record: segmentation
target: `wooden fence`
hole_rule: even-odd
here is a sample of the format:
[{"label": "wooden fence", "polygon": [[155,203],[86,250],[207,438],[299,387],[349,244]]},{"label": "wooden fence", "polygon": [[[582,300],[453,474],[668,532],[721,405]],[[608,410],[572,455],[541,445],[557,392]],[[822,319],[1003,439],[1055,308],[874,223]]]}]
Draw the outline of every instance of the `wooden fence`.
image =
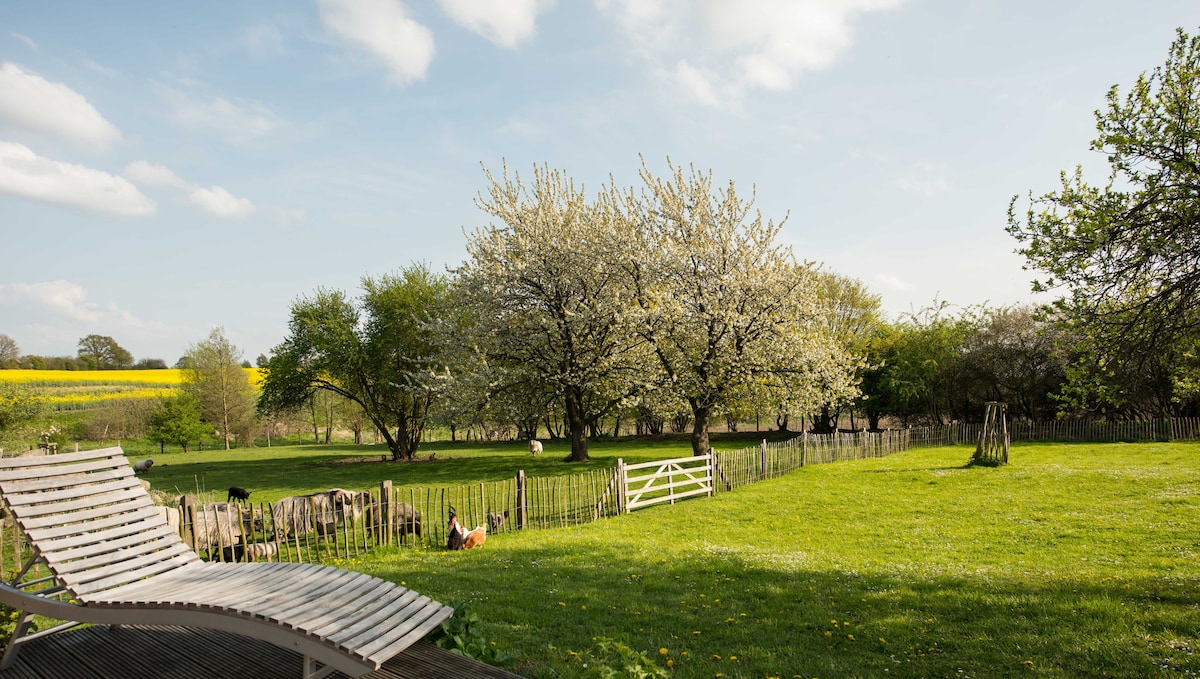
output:
[{"label": "wooden fence", "polygon": [[[201,554],[213,560],[320,562],[357,557],[381,545],[445,547],[450,510],[456,511],[459,522],[469,529],[483,524],[491,534],[530,528],[556,528],[586,523],[642,507],[723,492],[788,473],[807,465],[883,456],[914,448],[978,443],[981,424],[954,424],[941,426],[884,431],[820,435],[802,434],[791,439],[732,451],[714,451],[712,455],[626,465],[621,460],[615,469],[549,477],[528,477],[522,472],[507,480],[445,487],[395,488],[389,480],[374,488],[351,494],[359,498],[341,507],[330,521],[320,520],[320,508],[309,503],[307,516],[318,517],[311,527],[295,528],[305,510],[293,508],[291,517],[268,504],[242,505],[233,509],[219,509],[220,503],[185,502],[180,509],[164,508],[163,512],[177,511],[181,533]],[[1009,422],[1011,441],[1088,442],[1200,440],[1200,418],[1118,422],[1062,421],[1045,423]],[[0,533],[0,576],[12,566],[17,550],[28,550],[10,521]]]}]

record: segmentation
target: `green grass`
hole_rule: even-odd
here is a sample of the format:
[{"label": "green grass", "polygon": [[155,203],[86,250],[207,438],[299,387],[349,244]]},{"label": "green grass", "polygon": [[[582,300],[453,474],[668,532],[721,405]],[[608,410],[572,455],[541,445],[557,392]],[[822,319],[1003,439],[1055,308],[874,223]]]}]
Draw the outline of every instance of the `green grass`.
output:
[{"label": "green grass", "polygon": [[465,600],[485,620],[485,635],[521,659],[515,670],[529,677],[574,677],[586,673],[574,656],[593,646],[595,636],[615,638],[674,666],[675,677],[1172,677],[1200,675],[1200,565],[1200,445],[1196,444],[1016,445],[1008,467],[966,468],[972,450],[964,447],[913,451],[882,459],[817,466],[711,499],[698,499],[570,529],[501,534],[471,552],[400,549],[346,564],[406,584],[439,600]]},{"label": "green grass", "polygon": [[[690,441],[685,435],[644,439],[597,439],[589,442],[590,462],[564,463],[570,451],[569,440],[547,441],[542,456],[530,456],[526,442],[455,443],[437,442],[422,444],[415,462],[393,462],[385,445],[293,445],[226,450],[208,447],[202,451],[160,453],[157,446],[141,441],[125,441],[121,443],[131,461],[152,457],[156,464],[144,477],[156,489],[171,494],[204,491],[217,493],[223,501],[225,489],[233,485],[250,489],[254,502],[273,502],[284,496],[306,494],[339,487],[353,490],[377,488],[382,480],[391,480],[397,488],[416,486],[453,486],[514,478],[520,469],[530,476],[554,476],[615,467],[618,457],[631,463],[691,455]],[[729,450],[753,445],[761,435],[752,433],[738,436],[724,436],[715,444]],[[437,454],[433,462],[427,459],[432,452]]]}]

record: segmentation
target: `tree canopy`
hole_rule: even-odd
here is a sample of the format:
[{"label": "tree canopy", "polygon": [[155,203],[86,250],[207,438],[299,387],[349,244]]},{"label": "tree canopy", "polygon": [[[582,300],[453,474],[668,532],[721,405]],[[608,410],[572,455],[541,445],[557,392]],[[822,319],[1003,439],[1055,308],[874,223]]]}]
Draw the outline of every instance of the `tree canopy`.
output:
[{"label": "tree canopy", "polygon": [[1106,185],[1094,186],[1085,182],[1082,169],[1062,173],[1059,190],[1033,198],[1024,216],[1016,210],[1016,198],[1010,207],[1008,230],[1020,243],[1029,268],[1042,272],[1033,289],[1062,291],[1064,295],[1056,304],[1061,318],[1089,337],[1087,345],[1107,349],[1104,360],[1076,375],[1075,385],[1082,388],[1089,380],[1098,388],[1116,386],[1116,375],[1153,365],[1166,350],[1174,354],[1172,380],[1176,387],[1175,399],[1195,396],[1196,377],[1200,372],[1197,350],[1200,333],[1200,36],[1191,37],[1180,28],[1163,65],[1141,75],[1125,94],[1115,84],[1108,92],[1105,107],[1095,112],[1097,136],[1090,147],[1106,156],[1110,171]]},{"label": "tree canopy", "polygon": [[130,368],[133,364],[133,357],[131,353],[122,347],[110,336],[103,336],[95,334],[91,334],[79,339],[77,356],[92,368],[105,370]]},{"label": "tree canopy", "polygon": [[194,398],[199,405],[203,419],[216,427],[223,438],[226,450],[230,448],[231,440],[240,432],[247,430],[254,417],[254,389],[240,364],[241,352],[225,335],[223,327],[213,328],[207,339],[191,346],[186,356],[187,360],[181,374],[183,391]]},{"label": "tree canopy", "polygon": [[412,264],[393,275],[362,279],[363,296],[355,301],[340,291],[322,289],[293,303],[288,337],[274,349],[266,364],[259,409],[266,412],[287,410],[305,404],[317,390],[330,391],[356,403],[379,432],[396,459],[411,459],[419,446],[429,412],[447,372],[435,329],[436,322],[448,308],[449,282],[442,276],[432,273],[426,264]]}]

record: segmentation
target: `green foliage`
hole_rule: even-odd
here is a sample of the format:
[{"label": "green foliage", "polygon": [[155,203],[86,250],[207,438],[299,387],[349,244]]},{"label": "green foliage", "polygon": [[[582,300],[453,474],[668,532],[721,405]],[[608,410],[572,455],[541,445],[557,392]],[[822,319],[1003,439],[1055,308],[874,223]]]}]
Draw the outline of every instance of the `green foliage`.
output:
[{"label": "green foliage", "polygon": [[[7,639],[11,637],[16,627],[20,620],[21,612],[6,605],[0,603],[0,639]],[[35,618],[28,628],[27,633],[37,632],[38,626]]]},{"label": "green foliage", "polygon": [[364,295],[358,300],[349,300],[344,292],[320,289],[311,297],[298,299],[292,306],[288,337],[274,349],[267,362],[258,409],[263,413],[282,412],[306,404],[316,390],[326,390],[357,403],[386,442],[395,459],[411,459],[418,448],[428,414],[445,377],[446,365],[433,325],[443,313],[448,313],[449,282],[422,264],[413,264],[394,275],[362,279]]},{"label": "green foliage", "polygon": [[[1192,37],[1179,28],[1164,65],[1144,74],[1123,94],[1115,84],[1108,92],[1106,106],[1096,112],[1097,136],[1090,148],[1106,155],[1111,172],[1105,187],[1086,184],[1081,169],[1061,174],[1059,190],[1033,198],[1024,216],[1017,213],[1015,197],[1009,209],[1008,230],[1020,243],[1029,268],[1043,272],[1034,290],[1061,290],[1065,295],[1055,303],[1056,311],[1080,339],[1081,355],[1092,349],[1102,351],[1103,364],[1077,361],[1072,374],[1072,398],[1083,405],[1098,408],[1139,408],[1165,415],[1176,409],[1161,402],[1161,387],[1144,383],[1165,377],[1175,387],[1166,401],[1190,400],[1193,413],[1197,406],[1194,377],[1200,370],[1194,351],[1200,343],[1200,144],[1200,36]],[[1159,404],[1148,403],[1135,393],[1149,389]],[[1102,393],[1129,388],[1129,400]]]},{"label": "green foliage", "polygon": [[671,676],[668,669],[659,665],[654,657],[644,651],[636,651],[626,644],[604,637],[597,637],[594,646],[586,652],[572,657],[582,671],[579,676],[603,679],[665,679]]},{"label": "green foliage", "polygon": [[147,435],[148,439],[161,445],[169,444],[180,445],[185,453],[191,443],[200,441],[211,428],[204,424],[201,419],[201,408],[195,397],[187,393],[161,399],[150,416]]},{"label": "green foliage", "polygon": [[451,601],[446,603],[455,609],[453,616],[445,621],[428,637],[429,641],[439,647],[495,666],[506,667],[513,665],[517,659],[496,648],[496,643],[487,641],[480,628],[480,617],[462,601]]},{"label": "green foliage", "polygon": [[33,390],[15,383],[0,382],[0,432],[13,429],[23,424],[37,420],[46,409],[46,401]]},{"label": "green foliage", "polygon": [[122,347],[111,337],[92,334],[79,339],[77,357],[92,369],[102,369],[106,370],[130,368],[133,364],[132,354]]},{"label": "green foliage", "polygon": [[199,406],[202,418],[216,428],[222,435],[226,449],[230,448],[230,442],[234,437],[244,433],[252,425],[254,416],[255,390],[241,364],[241,352],[225,335],[223,327],[213,328],[207,339],[191,346],[186,357],[186,367],[181,369],[182,390],[191,396]]}]

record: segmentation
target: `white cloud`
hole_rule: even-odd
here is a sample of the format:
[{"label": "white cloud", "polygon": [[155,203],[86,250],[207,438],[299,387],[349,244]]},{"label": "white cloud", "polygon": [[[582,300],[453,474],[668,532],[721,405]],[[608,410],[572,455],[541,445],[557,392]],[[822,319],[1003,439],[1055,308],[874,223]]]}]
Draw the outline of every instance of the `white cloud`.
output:
[{"label": "white cloud", "polygon": [[497,46],[514,50],[522,43],[532,39],[536,32],[536,19],[539,14],[553,6],[553,0],[508,0],[504,2],[493,0],[437,0],[442,9],[455,23],[487,39]]},{"label": "white cloud", "polygon": [[122,137],[120,131],[103,117],[83,96],[61,83],[51,82],[39,76],[25,71],[17,65],[7,62],[0,65],[0,123],[20,129],[66,139],[92,148],[105,149]]},{"label": "white cloud", "polygon": [[691,97],[704,104],[715,107],[719,106],[720,102],[712,73],[697,68],[682,60],[677,63],[674,76],[676,81]]},{"label": "white cloud", "polygon": [[[735,3],[721,0],[595,0],[599,9],[617,21],[627,34],[636,54],[649,63],[651,72],[667,76],[694,98],[711,106],[736,105],[737,99],[752,89],[790,90],[804,72],[826,68],[835,62],[853,42],[852,21],[863,13],[896,7],[900,0],[741,0]],[[686,64],[687,68],[663,69],[663,63]],[[703,84],[696,76],[705,73]]]},{"label": "white cloud", "polygon": [[30,37],[24,34],[16,32],[10,32],[10,36],[18,40],[23,43],[32,50],[37,51],[38,47],[37,43]]},{"label": "white cloud", "polygon": [[908,174],[897,178],[895,183],[898,188],[907,192],[919,194],[927,197],[931,197],[949,190],[949,185],[940,166],[930,163],[918,163],[913,165]]},{"label": "white cloud", "polygon": [[163,87],[161,91],[174,108],[173,116],[176,122],[184,127],[202,130],[216,134],[232,144],[243,144],[280,133],[290,128],[289,123],[281,118],[263,103],[254,101],[234,100],[219,96],[208,99],[198,99],[180,90]]},{"label": "white cloud", "polygon": [[88,293],[86,289],[76,283],[60,280],[35,283],[12,283],[0,284],[0,300],[12,303],[31,303],[36,307],[49,311],[58,316],[91,324],[106,322],[115,322],[128,326],[142,326],[142,321],[129,312],[121,309],[115,304],[96,304],[87,301]]},{"label": "white cloud", "polygon": [[189,200],[205,212],[220,218],[242,218],[254,213],[255,207],[249,199],[236,197],[220,186],[214,186],[210,188],[197,187],[189,193]]},{"label": "white cloud", "polygon": [[407,9],[399,0],[318,0],[321,19],[325,26],[339,38],[365,51],[388,67],[391,81],[401,86],[423,79],[434,54],[434,42],[432,33],[428,28],[409,17]]},{"label": "white cloud", "polygon": [[146,161],[139,160],[127,166],[123,173],[125,177],[143,186],[158,187],[168,187],[184,189],[192,187],[167,167],[150,163]]},{"label": "white cloud", "polygon": [[126,179],[84,166],[47,159],[39,156],[26,146],[16,143],[0,141],[0,192],[48,203],[80,208],[96,213],[115,216],[145,216],[155,213],[155,204]]},{"label": "white cloud", "polygon": [[876,273],[874,277],[877,282],[886,287],[897,290],[905,290],[910,287],[901,279],[890,275],[880,273]]},{"label": "white cloud", "polygon": [[204,188],[184,180],[167,167],[140,160],[129,165],[123,173],[126,177],[144,186],[159,188],[173,188],[187,192],[189,202],[210,215],[222,218],[240,218],[248,216],[255,211],[255,207],[249,199],[236,197],[227,190],[219,186]]}]

